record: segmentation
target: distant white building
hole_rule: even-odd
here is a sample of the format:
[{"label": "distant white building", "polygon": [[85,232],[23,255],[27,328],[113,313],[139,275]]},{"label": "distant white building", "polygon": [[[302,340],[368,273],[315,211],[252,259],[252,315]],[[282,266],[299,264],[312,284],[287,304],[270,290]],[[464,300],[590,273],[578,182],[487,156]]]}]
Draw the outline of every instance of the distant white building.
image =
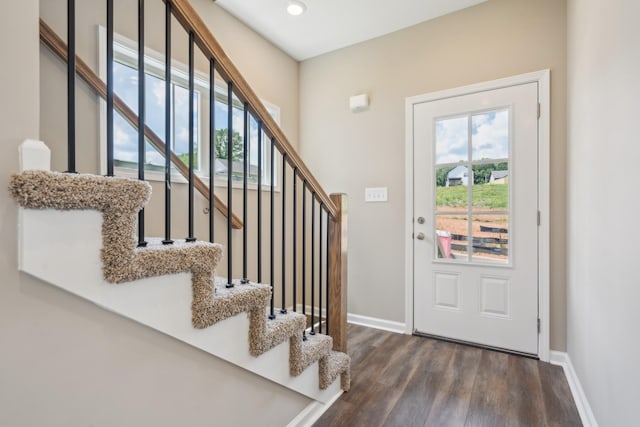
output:
[{"label": "distant white building", "polygon": [[446,184],[447,187],[461,185],[467,186],[469,183],[469,178],[468,167],[460,165],[451,170],[447,175]]},{"label": "distant white building", "polygon": [[495,170],[491,172],[491,173],[489,181],[490,184],[506,184],[508,181],[508,174],[509,174],[508,170],[503,170],[495,171]]},{"label": "distant white building", "polygon": [[[226,175],[228,170],[228,163],[227,159],[221,159],[215,158],[215,173],[218,175]],[[235,175],[242,175],[244,171],[244,163],[241,161],[232,161],[232,173]],[[257,166],[249,164],[248,167],[249,176],[257,175]]]}]

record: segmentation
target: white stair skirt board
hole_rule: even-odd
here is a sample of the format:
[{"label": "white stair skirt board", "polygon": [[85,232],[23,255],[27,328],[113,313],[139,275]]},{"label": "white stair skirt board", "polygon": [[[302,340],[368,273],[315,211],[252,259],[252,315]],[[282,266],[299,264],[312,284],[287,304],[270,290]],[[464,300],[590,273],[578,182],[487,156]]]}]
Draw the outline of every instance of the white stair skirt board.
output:
[{"label": "white stair skirt board", "polygon": [[310,366],[298,377],[291,377],[289,370],[289,340],[256,357],[249,354],[249,318],[246,312],[219,322],[205,329],[195,329],[191,323],[192,288],[190,274],[186,273],[150,278],[119,284],[107,283],[103,278],[100,253],[102,245],[102,213],[95,211],[68,211],[24,209],[20,208],[19,217],[19,266],[20,270],[92,302],[101,307],[150,327],[320,402],[327,403],[340,391],[340,381],[336,381],[324,391],[319,388],[318,361]]},{"label": "white stair skirt board", "polygon": [[347,322],[354,324],[373,328],[397,333],[405,334],[405,323],[398,322],[355,314],[351,313],[347,313]]},{"label": "white stair skirt board", "polygon": [[561,366],[563,369],[584,427],[597,427],[598,425],[589,403],[583,389],[580,381],[576,373],[568,353],[556,351],[550,351],[550,363],[556,365]]},{"label": "white stair skirt board", "polygon": [[326,403],[314,402],[311,403],[304,409],[291,421],[287,425],[287,427],[312,427],[313,425],[335,402],[342,395],[343,391],[339,389],[339,392]]}]

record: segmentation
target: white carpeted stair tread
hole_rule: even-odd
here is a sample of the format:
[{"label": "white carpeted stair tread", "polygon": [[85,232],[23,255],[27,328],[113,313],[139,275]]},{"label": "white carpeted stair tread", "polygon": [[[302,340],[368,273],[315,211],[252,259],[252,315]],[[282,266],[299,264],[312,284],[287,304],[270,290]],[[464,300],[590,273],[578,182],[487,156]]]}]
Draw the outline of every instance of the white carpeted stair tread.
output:
[{"label": "white carpeted stair tread", "polygon": [[252,355],[257,356],[286,341],[293,337],[302,335],[306,322],[306,317],[300,314],[293,312],[282,314],[277,311],[275,319],[269,319],[267,314],[263,312],[262,317],[264,320],[264,325],[261,332],[257,327],[252,329],[250,333],[250,347]]},{"label": "white carpeted stair tread", "polygon": [[147,246],[140,246],[135,249],[139,251],[152,250],[164,250],[169,251],[179,249],[196,247],[203,246],[220,246],[219,244],[206,241],[199,240],[188,242],[184,239],[174,239],[171,244],[164,244],[163,241],[164,239],[160,237],[145,237],[145,241],[147,242]]},{"label": "white carpeted stair tread", "polygon": [[[262,308],[268,302],[270,294],[270,290],[269,286],[255,283],[250,283],[239,285],[229,288],[225,286],[226,282],[216,280],[214,286],[207,286],[206,278],[202,284],[194,283],[194,295],[200,296],[193,299],[192,304],[193,323],[196,328],[204,328],[212,325],[217,322],[244,312],[251,313]],[[213,287],[213,294],[210,292]],[[209,278],[208,283],[212,282]]]},{"label": "white carpeted stair tread", "polygon": [[344,391],[348,391],[350,387],[350,357],[346,354],[341,352],[331,351],[327,356],[320,359],[319,364],[320,386],[321,389],[325,389],[329,387],[338,376],[341,375],[341,387]]},{"label": "white carpeted stair tread", "polygon": [[292,376],[298,376],[308,367],[315,362],[328,355],[331,350],[333,344],[333,340],[330,336],[319,334],[311,335],[307,334],[307,339],[303,340],[301,336],[291,338],[290,355],[290,372]]}]

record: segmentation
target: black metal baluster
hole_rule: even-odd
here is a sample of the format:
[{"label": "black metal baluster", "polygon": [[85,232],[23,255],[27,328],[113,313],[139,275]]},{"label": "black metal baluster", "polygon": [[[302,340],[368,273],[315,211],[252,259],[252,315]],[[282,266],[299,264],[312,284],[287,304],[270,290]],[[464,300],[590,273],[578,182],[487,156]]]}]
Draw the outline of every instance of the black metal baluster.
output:
[{"label": "black metal baluster", "polygon": [[250,131],[249,120],[249,105],[246,101],[244,104],[244,128],[243,151],[243,277],[242,275],[241,283],[245,284],[249,282],[247,271],[247,237],[248,223],[247,219],[248,213],[247,205],[248,201],[247,195],[248,191],[248,167],[249,163],[248,158],[249,135]]},{"label": "black metal baluster", "polygon": [[326,314],[325,318],[326,322],[325,327],[326,325],[325,331],[328,336],[329,334],[329,328],[330,306],[330,302],[329,297],[330,293],[329,288],[329,243],[329,228],[330,216],[327,211],[326,242],[326,267],[325,265],[326,271]]},{"label": "black metal baluster", "polygon": [[228,275],[226,287],[231,288],[234,286],[232,280],[232,259],[233,255],[232,248],[232,189],[233,163],[232,155],[233,143],[233,86],[232,82],[228,82],[227,105],[228,110],[227,121],[227,195],[227,277]]},{"label": "black metal baluster", "polygon": [[311,328],[310,335],[316,335],[315,328],[315,193],[312,193],[311,206]]},{"label": "black metal baluster", "polygon": [[72,173],[76,173],[76,158],[75,154],[76,148],[75,115],[75,86],[76,64],[75,41],[75,0],[67,0],[67,56],[68,60],[67,75],[67,116],[68,146],[68,159],[67,172]]},{"label": "black metal baluster", "polygon": [[212,57],[210,60],[209,103],[209,174],[209,198],[208,202],[209,216],[209,241],[213,243],[214,241],[214,211],[215,207],[214,203],[215,195],[215,166],[216,156],[215,151],[216,147],[215,132],[215,61]]},{"label": "black metal baluster", "polygon": [[171,235],[171,143],[172,139],[171,134],[172,129],[171,122],[171,27],[171,3],[166,1],[165,8],[165,154],[164,152],[165,160],[165,237],[162,244],[172,244]]},{"label": "black metal baluster", "polygon": [[258,165],[257,190],[257,282],[262,284],[262,174],[263,168],[262,161],[263,163],[262,154],[263,150],[262,139],[262,128],[263,124],[262,121],[258,121],[258,146],[257,161]]},{"label": "black metal baluster", "polygon": [[319,284],[318,288],[319,302],[319,333],[322,333],[322,288],[323,280],[322,282],[323,274],[322,276],[323,255],[322,250],[323,252],[323,205],[324,204],[320,203],[319,212],[319,262],[318,266],[319,276]]},{"label": "black metal baluster", "polygon": [[269,319],[275,319],[274,294],[274,177],[274,173],[275,165],[274,161],[275,155],[275,139],[271,137],[270,162],[270,284],[271,288],[270,311]]},{"label": "black metal baluster", "polygon": [[189,166],[188,189],[188,236],[186,239],[187,243],[196,241],[194,234],[194,97],[194,76],[195,72],[194,61],[194,49],[195,39],[193,31],[189,32],[188,67],[189,74],[188,81],[188,90],[189,94],[188,99],[189,106],[188,110],[189,114],[188,123],[189,129],[188,133],[189,141]]},{"label": "black metal baluster", "polygon": [[106,79],[107,101],[107,127],[106,131],[107,143],[106,151],[107,163],[107,167],[106,176],[114,176],[114,114],[113,107],[114,98],[113,59],[113,0],[107,0],[106,8],[107,8],[106,24],[107,40],[107,75]]},{"label": "black metal baluster", "polygon": [[[144,130],[145,128],[145,75],[144,70],[145,66],[144,61],[144,0],[139,0],[138,3],[138,180],[144,180],[144,169],[146,161],[146,151]],[[148,245],[144,238],[145,232],[145,214],[143,207],[138,214],[138,246],[143,247]]]},{"label": "black metal baluster", "polygon": [[282,240],[281,271],[281,286],[282,292],[281,299],[282,301],[280,313],[285,314],[287,313],[286,306],[286,161],[287,155],[283,152],[282,159],[282,189],[281,193],[282,201],[282,210],[281,214],[282,218]]},{"label": "black metal baluster", "polygon": [[[305,323],[306,321],[306,263],[307,259],[306,254],[306,190],[307,182],[305,179],[303,182],[302,197],[302,313],[305,317]],[[307,340],[306,333],[306,327],[303,333],[303,340],[306,341]]]},{"label": "black metal baluster", "polygon": [[293,227],[292,246],[292,256],[293,262],[292,266],[293,286],[293,311],[297,313],[297,176],[298,170],[296,166],[293,171],[293,216],[292,223]]}]

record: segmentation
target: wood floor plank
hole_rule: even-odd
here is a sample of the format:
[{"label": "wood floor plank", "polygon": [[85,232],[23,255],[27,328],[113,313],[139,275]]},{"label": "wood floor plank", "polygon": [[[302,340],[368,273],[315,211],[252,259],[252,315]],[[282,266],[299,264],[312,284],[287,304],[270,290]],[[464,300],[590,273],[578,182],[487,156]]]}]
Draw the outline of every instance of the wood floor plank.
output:
[{"label": "wood floor plank", "polygon": [[457,345],[453,356],[445,374],[446,378],[442,383],[447,385],[439,389],[436,397],[426,422],[424,426],[460,426],[464,425],[467,415],[475,379],[482,355],[481,349]]},{"label": "wood floor plank", "polygon": [[348,351],[372,340],[378,335],[376,331],[371,328],[360,327],[356,325],[348,324],[347,333],[348,346],[347,349]]},{"label": "wood floor plank", "polygon": [[397,355],[403,353],[403,348],[404,336],[400,334],[389,333],[379,345],[384,347],[378,350],[370,346],[371,351],[356,365],[352,365],[352,379],[350,392],[344,395],[344,399],[356,405],[361,405],[363,401],[367,398],[367,390],[374,385],[384,368]]},{"label": "wood floor plank", "polygon": [[[374,427],[386,425],[384,421],[399,399],[403,396],[404,392],[403,387],[391,387],[378,381],[371,383],[367,393],[367,399],[364,399],[359,405],[357,411],[353,411],[348,417],[345,417],[346,425],[356,427]],[[407,373],[407,380],[411,374]]]},{"label": "wood floor plank", "polygon": [[357,413],[350,417],[349,425],[354,426],[373,427],[387,425],[392,425],[386,419],[398,400],[404,396],[407,384],[413,377],[420,364],[419,359],[428,359],[428,354],[433,345],[433,341],[417,340],[410,336],[403,336],[400,342],[403,351],[394,353],[389,359],[386,366],[379,374],[376,381],[371,384],[368,390],[367,398],[360,407]]},{"label": "wood floor plank", "polygon": [[420,362],[404,389],[402,397],[394,406],[385,420],[385,425],[402,426],[420,426],[425,423],[440,386],[445,379],[445,373],[456,345],[440,341],[434,341],[430,347],[430,351],[421,355]]},{"label": "wood floor plank", "polygon": [[380,377],[380,382],[390,387],[399,387],[404,386],[409,376],[425,357],[425,353],[429,352],[434,342],[433,340],[419,339],[414,339],[417,337],[406,336],[401,359],[393,362],[395,363],[388,363],[381,373]]},{"label": "wood floor plank", "polygon": [[467,416],[465,422],[465,426],[497,427],[502,426],[506,426],[508,408],[503,398],[507,393],[507,384],[506,379],[508,363],[508,355],[496,352],[486,350],[482,350],[481,360],[477,372],[473,388]]},{"label": "wood floor plank", "polygon": [[581,426],[580,419],[563,371],[559,367],[520,357],[437,340],[392,333],[349,324],[348,335],[348,351],[352,358],[352,387],[350,392],[344,394],[314,425],[320,427],[353,427],[474,426],[498,427],[503,426]]},{"label": "wood floor plank", "polygon": [[507,399],[507,405],[509,409],[507,421],[509,425],[545,425],[545,410],[538,368],[536,360],[522,357],[508,357],[507,385],[508,392]]},{"label": "wood floor plank", "polygon": [[582,426],[581,420],[563,370],[560,366],[556,366],[543,362],[538,362],[538,368],[541,382],[542,392],[547,420],[548,427],[565,427]]},{"label": "wood floor plank", "polygon": [[352,366],[359,366],[363,358],[374,352],[381,341],[393,335],[392,333],[359,326],[350,324],[348,330],[348,338],[347,351],[352,360]]},{"label": "wood floor plank", "polygon": [[[411,354],[407,349],[405,344],[412,341],[411,337],[393,333],[377,333],[382,339],[375,339],[376,344],[385,348],[379,352],[377,347],[370,345],[371,340],[364,340],[360,342],[359,348],[349,343],[348,348],[352,358],[352,376],[359,379],[352,381],[351,391],[345,395],[339,400],[348,403],[347,407],[339,409],[341,414],[340,419],[333,419],[330,415],[324,416],[314,425],[319,426],[374,426],[384,418],[398,399],[402,394],[402,389],[392,388],[379,381],[388,367],[401,365],[405,362],[399,359],[403,357],[409,358]],[[411,376],[410,370],[404,369],[405,381]],[[365,357],[360,357],[362,348],[366,351]],[[353,362],[357,358],[361,358],[360,362]]]}]

